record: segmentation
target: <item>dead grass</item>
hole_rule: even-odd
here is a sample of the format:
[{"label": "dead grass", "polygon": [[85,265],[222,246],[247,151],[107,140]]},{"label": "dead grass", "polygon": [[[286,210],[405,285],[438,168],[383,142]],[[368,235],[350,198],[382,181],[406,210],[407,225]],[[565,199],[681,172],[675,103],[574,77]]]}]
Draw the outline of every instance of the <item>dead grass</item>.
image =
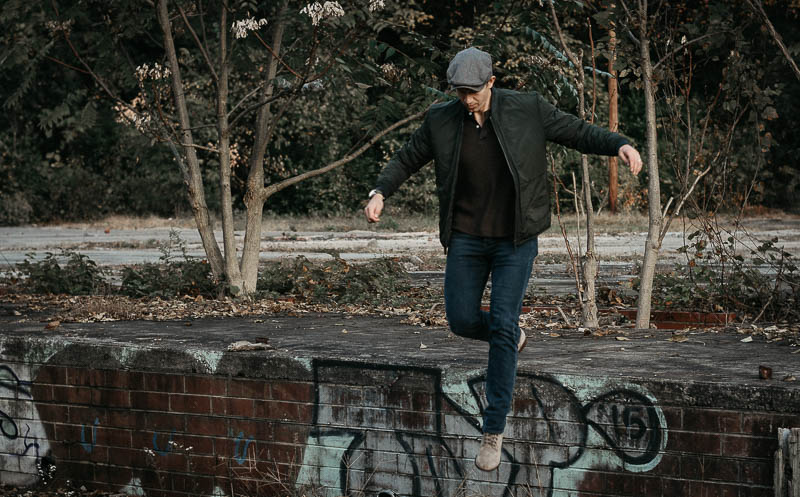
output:
[{"label": "dead grass", "polygon": [[137,229],[166,228],[195,228],[195,220],[191,216],[176,218],[166,218],[154,216],[142,217],[136,216],[116,215],[112,215],[98,220],[82,222],[67,222],[54,224],[54,226],[67,228],[88,229],[132,230]]},{"label": "dead grass", "polygon": [[[594,217],[595,225],[595,230],[596,234],[623,232],[642,232],[647,231],[649,222],[646,214],[634,213],[620,213],[613,215],[606,212],[602,212]],[[570,234],[575,232],[577,223],[577,219],[574,213],[562,214],[561,219]],[[556,215],[552,216],[551,227],[544,233],[549,234],[560,234],[560,229]],[[584,236],[585,232],[585,217],[581,217],[580,223],[581,235]]]},{"label": "dead grass", "polygon": [[[387,210],[379,224],[367,223],[360,210],[350,215],[325,216],[321,215],[265,215],[262,224],[263,231],[295,232],[342,232],[360,230],[386,232],[436,232],[438,228],[438,217],[417,214],[403,215]],[[96,221],[61,223],[56,226],[71,228],[123,230],[155,228],[184,228],[191,229],[195,227],[193,217],[167,218],[114,215]],[[607,212],[603,212],[595,218],[595,230],[597,234],[612,233],[647,232],[649,222],[646,214],[638,213],[620,213],[613,215]],[[769,229],[793,227],[800,228],[800,216],[775,210],[751,210],[746,212],[740,224],[749,228]],[[673,220],[670,231],[679,232],[683,230],[685,221],[687,229],[693,230],[697,223],[689,219],[681,219]],[[576,218],[574,214],[567,213],[562,215],[562,220],[571,234],[576,228]],[[722,215],[717,218],[721,226],[732,227],[736,220],[735,216]],[[550,229],[544,234],[560,234],[557,217],[553,216]],[[235,228],[241,231],[244,227],[244,218],[240,215],[236,219]],[[220,229],[220,220],[214,220],[215,229]],[[585,217],[581,222],[581,234],[585,229]]]},{"label": "dead grass", "polygon": [[408,215],[394,215],[387,213],[382,216],[381,222],[374,224],[368,223],[362,213],[360,211],[347,216],[329,216],[311,215],[307,216],[291,215],[266,215],[262,221],[263,231],[277,231],[342,232],[358,230],[373,231],[412,232],[433,232],[438,230],[438,218],[416,214]]}]

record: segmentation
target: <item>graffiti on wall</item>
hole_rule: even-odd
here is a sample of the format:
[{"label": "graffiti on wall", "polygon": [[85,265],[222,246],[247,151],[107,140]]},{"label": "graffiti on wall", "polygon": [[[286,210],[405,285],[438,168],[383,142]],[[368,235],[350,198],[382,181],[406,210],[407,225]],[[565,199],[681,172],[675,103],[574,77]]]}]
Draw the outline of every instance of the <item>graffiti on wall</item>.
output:
[{"label": "graffiti on wall", "polygon": [[664,416],[651,395],[634,384],[606,383],[597,380],[526,374],[518,375],[514,406],[509,416],[501,466],[497,471],[487,473],[476,470],[471,462],[478,449],[485,378],[481,372],[449,378],[443,370],[378,366],[373,369],[398,377],[414,376],[417,383],[430,386],[429,412],[419,412],[424,406],[403,404],[408,400],[387,389],[364,394],[361,414],[336,407],[337,387],[322,381],[333,367],[340,375],[342,368],[365,369],[365,365],[334,361],[318,361],[313,364],[316,389],[314,428],[308,439],[298,485],[324,485],[331,496],[363,492],[376,495],[436,495],[442,497],[487,492],[509,496],[524,488],[524,495],[558,496],[575,494],[588,469],[613,469],[637,472],[649,471],[659,463],[667,441],[667,428]]},{"label": "graffiti on wall", "polygon": [[[313,378],[313,398],[292,399],[296,402],[314,404],[311,419],[291,420],[303,430],[297,442],[300,447],[296,485],[327,488],[327,496],[354,495],[360,491],[374,495],[450,496],[480,494],[560,497],[576,493],[590,468],[646,473],[659,463],[668,439],[665,418],[652,395],[637,385],[623,382],[607,382],[588,377],[554,376],[519,373],[513,408],[509,418],[500,470],[489,473],[477,471],[471,461],[479,447],[485,380],[482,369],[471,372],[405,366],[375,365],[345,361],[300,361]],[[97,448],[103,423],[95,414],[80,422],[73,440],[50,440],[33,399],[33,367],[0,365],[0,449],[3,459],[3,475],[15,474],[20,480],[8,482],[23,485],[36,483],[42,460],[55,447],[76,446],[88,461]],[[231,426],[225,446],[231,453],[219,454],[238,466],[250,466],[252,459],[272,460],[276,446],[261,436]],[[171,448],[184,435],[171,428],[148,426],[153,435],[147,442],[156,457],[179,457]],[[136,473],[127,487],[144,496],[154,477],[144,468]],[[197,495],[224,495],[213,482],[209,487],[198,488]],[[138,353],[130,352],[120,366],[137,363]],[[331,384],[329,378],[356,378],[353,386],[344,380]],[[214,365],[237,359],[219,356]],[[364,375],[376,377],[359,386]],[[348,399],[347,389],[358,393]]]},{"label": "graffiti on wall", "polygon": [[0,453],[5,459],[4,464],[0,465],[4,474],[4,483],[18,485],[29,485],[37,482],[42,472],[42,457],[49,449],[43,426],[38,416],[38,411],[34,408],[31,390],[30,372],[27,367],[18,372],[7,365],[0,365]]}]

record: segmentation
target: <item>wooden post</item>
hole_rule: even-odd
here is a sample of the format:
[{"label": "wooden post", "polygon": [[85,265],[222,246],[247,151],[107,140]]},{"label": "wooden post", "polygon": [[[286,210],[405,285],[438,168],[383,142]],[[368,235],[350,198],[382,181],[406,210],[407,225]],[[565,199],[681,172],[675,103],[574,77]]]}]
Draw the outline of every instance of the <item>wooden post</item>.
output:
[{"label": "wooden post", "polygon": [[782,428],[778,428],[778,449],[775,455],[774,488],[774,497],[800,497],[800,428],[794,428],[790,429]]},{"label": "wooden post", "polygon": [[[609,104],[609,130],[613,132],[618,132],[618,88],[617,73],[614,68],[614,64],[616,56],[616,36],[613,22],[609,33],[610,39],[609,46],[610,52],[609,65],[608,65],[611,76],[608,80]],[[612,214],[617,213],[618,181],[618,161],[617,157],[610,157],[608,162],[609,168],[609,209]]]}]

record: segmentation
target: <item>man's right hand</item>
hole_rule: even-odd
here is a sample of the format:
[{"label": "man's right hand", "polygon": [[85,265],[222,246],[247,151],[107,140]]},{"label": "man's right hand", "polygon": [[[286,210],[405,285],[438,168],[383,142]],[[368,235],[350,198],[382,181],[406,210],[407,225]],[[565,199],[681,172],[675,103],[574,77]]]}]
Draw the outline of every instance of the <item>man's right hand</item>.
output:
[{"label": "man's right hand", "polygon": [[364,215],[367,216],[367,220],[371,223],[376,223],[381,220],[381,212],[383,212],[383,194],[379,193],[375,193],[364,208]]},{"label": "man's right hand", "polygon": [[384,206],[384,198],[381,193],[377,193],[372,196],[364,210],[368,222],[373,223],[378,222]]}]

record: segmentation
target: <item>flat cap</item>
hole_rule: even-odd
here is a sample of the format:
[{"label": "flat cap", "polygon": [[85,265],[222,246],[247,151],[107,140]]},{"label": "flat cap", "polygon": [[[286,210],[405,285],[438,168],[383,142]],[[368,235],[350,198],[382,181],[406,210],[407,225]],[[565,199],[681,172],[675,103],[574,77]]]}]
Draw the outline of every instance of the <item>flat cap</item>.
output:
[{"label": "flat cap", "polygon": [[447,72],[447,76],[448,84],[454,89],[464,88],[474,91],[479,91],[488,81],[492,75],[492,63],[491,56],[487,53],[476,48],[471,47],[457,53],[450,62]]}]

